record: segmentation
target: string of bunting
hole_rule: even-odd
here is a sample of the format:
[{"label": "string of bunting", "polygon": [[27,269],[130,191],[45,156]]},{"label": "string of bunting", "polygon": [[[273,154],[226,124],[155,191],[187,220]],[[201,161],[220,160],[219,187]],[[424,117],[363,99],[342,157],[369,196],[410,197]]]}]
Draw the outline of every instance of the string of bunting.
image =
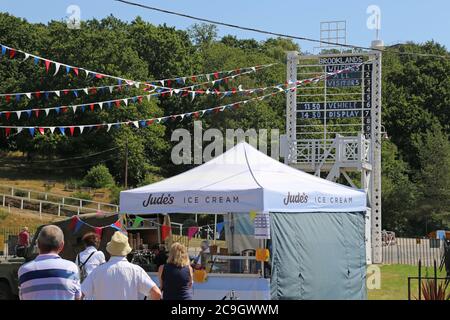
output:
[{"label": "string of bunting", "polygon": [[[53,134],[56,128],[58,128],[61,134],[65,136],[65,130],[69,129],[70,135],[73,136],[75,128],[79,129],[80,135],[85,129],[106,127],[108,132],[113,127],[118,128],[122,125],[133,125],[137,128],[141,128],[146,127],[154,123],[165,123],[168,121],[182,121],[186,118],[197,119],[209,114],[216,114],[228,110],[236,110],[241,106],[253,101],[260,101],[273,96],[282,92],[284,93],[297,90],[297,87],[303,85],[320,81],[341,73],[348,72],[362,65],[362,63],[340,70],[324,74],[313,78],[297,81],[294,83],[288,83],[288,88],[269,94],[216,107],[179,114],[170,115],[156,118],[137,120],[133,120],[110,123],[105,123],[85,125],[44,126],[37,127],[23,126],[0,126],[0,128],[4,128],[6,137],[10,134],[12,129],[16,129],[18,133],[27,128],[32,137],[37,130],[41,134],[45,134],[45,130],[49,130]],[[119,99],[119,106],[121,101],[128,103],[128,99]],[[64,107],[63,112],[67,111],[68,107]]]},{"label": "string of bunting", "polygon": [[38,100],[42,98],[48,100],[53,97],[59,97],[69,95],[67,94],[72,93],[75,98],[78,98],[81,94],[90,95],[98,93],[107,93],[105,92],[113,93],[114,90],[122,91],[122,89],[127,88],[133,86],[137,86],[139,89],[139,82],[133,85],[129,84],[123,84],[107,86],[88,87],[80,88],[69,88],[57,90],[34,91],[32,92],[6,93],[0,94],[0,98],[4,98],[6,103],[13,101],[20,102],[22,98],[34,99]]},{"label": "string of bunting", "polygon": [[71,218],[71,220],[69,224],[69,230],[73,231],[74,235],[75,234],[80,230],[82,226],[87,226],[93,229],[94,229],[95,233],[101,238],[102,237],[103,229],[109,227],[114,229],[120,231],[124,232],[125,229],[120,220],[120,219],[113,223],[109,225],[100,227],[96,226],[93,226],[87,223],[82,220],[76,215]]},{"label": "string of bunting", "polygon": [[[65,68],[67,74],[73,72],[77,77],[83,71],[87,77],[92,76],[92,78],[96,78],[100,79],[105,78],[116,79],[121,84],[123,80],[132,85],[138,81],[135,81],[86,69],[87,68],[77,67],[49,59],[17,49],[1,44],[0,43],[1,53],[2,56],[7,56],[12,59],[17,57],[17,53],[21,53],[24,57],[23,62],[32,57],[36,66],[43,60],[47,74],[54,65],[53,76],[57,75],[61,67]],[[224,75],[239,74],[246,71],[255,72],[258,70],[275,65],[276,64],[269,64],[267,65],[260,65],[256,66],[239,68],[225,71],[218,71],[211,73],[207,73],[195,75],[162,79],[157,80],[143,81],[146,83],[155,84],[159,83],[163,86],[166,85],[170,87],[171,84],[185,84],[188,80],[193,83],[197,82],[201,78],[207,79],[209,81],[212,77],[217,79]]]},{"label": "string of bunting", "polygon": [[[10,119],[11,114],[16,114],[19,120],[22,114],[23,113],[27,114],[29,119],[34,113],[37,119],[43,110],[48,117],[50,111],[54,110],[56,115],[60,115],[61,110],[64,114],[68,109],[72,109],[74,114],[76,113],[77,109],[84,111],[88,108],[92,111],[94,111],[96,107],[102,110],[104,104],[110,109],[113,103],[116,107],[120,107],[122,102],[127,106],[129,102],[136,103],[137,100],[140,104],[145,97],[148,101],[152,96],[160,96],[164,97],[169,95],[173,96],[174,94],[182,96],[188,95],[183,93],[186,88],[174,89],[155,86],[146,86],[147,92],[157,91],[156,93],[147,95],[139,95],[137,96],[111,100],[73,105],[42,108],[25,109],[17,110],[8,110],[0,111],[0,117],[3,115],[7,121]],[[218,96],[222,95],[222,97],[229,96],[233,94],[242,94],[242,92],[246,92],[249,94],[264,92],[270,89],[282,90],[282,85],[272,86],[272,87],[248,89],[239,91],[235,89],[231,91],[217,91],[219,90],[210,91],[209,89],[203,90],[192,91],[192,101],[196,93],[201,94],[213,94]],[[210,83],[211,82],[205,82],[194,85],[188,88],[193,88],[199,86]],[[244,72],[239,75],[243,75],[250,72]],[[227,80],[223,78],[216,81]],[[233,76],[231,78],[233,79],[237,76]],[[138,88],[138,83],[135,84]]]}]

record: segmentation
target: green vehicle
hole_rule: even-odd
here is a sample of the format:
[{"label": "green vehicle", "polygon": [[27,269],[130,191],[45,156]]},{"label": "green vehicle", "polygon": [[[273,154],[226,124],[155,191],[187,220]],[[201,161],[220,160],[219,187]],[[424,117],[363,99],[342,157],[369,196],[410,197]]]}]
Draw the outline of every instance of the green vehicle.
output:
[{"label": "green vehicle", "polygon": [[[118,214],[86,214],[79,215],[79,219],[91,226],[84,225],[75,233],[70,227],[71,218],[54,223],[60,227],[64,232],[65,244],[64,249],[60,254],[62,258],[74,261],[78,253],[84,249],[81,240],[82,235],[93,230],[90,226],[97,227],[107,226],[116,222],[118,218]],[[32,260],[37,256],[38,252],[36,245],[36,239],[40,229],[46,225],[42,225],[37,230],[31,242],[31,246],[27,249],[23,258],[0,258],[0,300],[5,300],[18,299],[18,270],[22,264]],[[106,252],[106,245],[116,230],[112,228],[104,228],[102,234],[102,238],[100,246],[100,250]]]}]

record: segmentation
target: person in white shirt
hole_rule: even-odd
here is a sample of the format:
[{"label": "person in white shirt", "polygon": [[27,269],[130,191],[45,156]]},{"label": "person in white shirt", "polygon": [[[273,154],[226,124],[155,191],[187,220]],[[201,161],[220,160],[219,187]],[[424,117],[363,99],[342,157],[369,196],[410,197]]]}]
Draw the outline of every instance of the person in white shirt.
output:
[{"label": "person in white shirt", "polygon": [[86,299],[101,300],[137,300],[142,296],[146,296],[153,300],[161,300],[161,291],[142,267],[128,262],[126,257],[132,250],[129,244],[128,239],[122,232],[116,231],[107,245],[106,249],[111,256],[110,260],[96,268],[92,271],[82,283],[81,290]]},{"label": "person in white shirt", "polygon": [[77,255],[75,263],[77,264],[80,270],[80,277],[82,282],[96,267],[106,262],[105,256],[103,252],[98,250],[100,242],[100,237],[95,233],[91,232],[84,235],[82,239],[85,245],[85,249]]}]

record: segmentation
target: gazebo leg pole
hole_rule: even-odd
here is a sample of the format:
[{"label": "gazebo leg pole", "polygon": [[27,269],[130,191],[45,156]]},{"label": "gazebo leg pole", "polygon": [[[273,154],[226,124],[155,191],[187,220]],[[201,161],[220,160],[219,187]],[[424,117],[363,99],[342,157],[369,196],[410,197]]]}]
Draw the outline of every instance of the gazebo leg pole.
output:
[{"label": "gazebo leg pole", "polygon": [[216,241],[217,227],[217,214],[215,214],[214,217],[215,217],[214,220],[214,242],[213,240],[214,245],[216,245]]}]

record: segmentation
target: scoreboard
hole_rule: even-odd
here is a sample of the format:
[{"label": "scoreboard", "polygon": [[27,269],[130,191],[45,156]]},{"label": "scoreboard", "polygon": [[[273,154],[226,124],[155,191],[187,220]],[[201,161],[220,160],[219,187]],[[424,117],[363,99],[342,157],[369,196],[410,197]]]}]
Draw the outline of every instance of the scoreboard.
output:
[{"label": "scoreboard", "polygon": [[[297,93],[297,128],[296,132],[299,139],[306,138],[322,138],[327,139],[334,138],[337,134],[350,135],[364,134],[366,138],[370,138],[372,127],[371,119],[372,107],[372,80],[373,62],[369,60],[368,56],[351,54],[347,56],[330,56],[300,57],[297,76],[299,80],[320,75],[325,75],[324,80],[299,87]],[[341,73],[331,76],[329,74],[341,70],[347,70]]]}]

